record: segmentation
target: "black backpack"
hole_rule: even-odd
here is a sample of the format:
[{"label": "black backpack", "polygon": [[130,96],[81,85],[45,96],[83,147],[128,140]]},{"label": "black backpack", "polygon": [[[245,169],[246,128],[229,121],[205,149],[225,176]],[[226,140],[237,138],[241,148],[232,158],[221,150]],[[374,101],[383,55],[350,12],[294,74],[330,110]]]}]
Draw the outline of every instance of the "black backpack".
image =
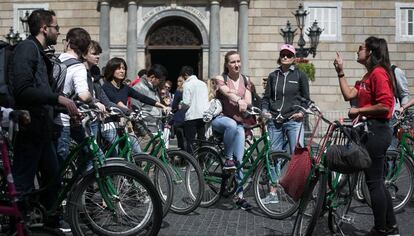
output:
[{"label": "black backpack", "polygon": [[4,107],[13,108],[15,103],[15,102],[10,84],[10,75],[11,77],[10,70],[11,64],[10,62],[12,58],[13,52],[14,48],[15,50],[16,45],[11,45],[1,40],[0,41],[0,106]]}]

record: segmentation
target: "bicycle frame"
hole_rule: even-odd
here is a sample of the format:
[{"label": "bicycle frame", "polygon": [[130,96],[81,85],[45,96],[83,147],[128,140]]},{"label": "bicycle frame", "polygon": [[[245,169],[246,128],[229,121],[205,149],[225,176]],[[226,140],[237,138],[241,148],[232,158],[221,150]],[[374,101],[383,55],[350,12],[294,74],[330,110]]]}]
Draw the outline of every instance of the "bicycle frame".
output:
[{"label": "bicycle frame", "polygon": [[399,151],[400,149],[399,156],[400,160],[404,160],[399,162],[397,167],[394,171],[390,172],[387,172],[386,180],[391,181],[391,182],[397,179],[399,175],[402,168],[403,162],[406,161],[406,153],[413,162],[414,160],[414,150],[410,144],[408,143],[410,142],[414,142],[414,138],[407,132],[403,132],[401,137],[400,146]]},{"label": "bicycle frame", "polygon": [[11,200],[11,206],[5,206],[0,205],[0,214],[15,217],[16,219],[16,225],[15,223],[17,234],[19,236],[24,236],[24,223],[23,219],[22,214],[19,209],[17,204],[18,198],[18,193],[17,193],[12,174],[7,143],[2,132],[1,127],[0,128],[0,146],[1,150],[2,162],[4,170],[4,176],[1,177],[7,179],[7,193]]}]

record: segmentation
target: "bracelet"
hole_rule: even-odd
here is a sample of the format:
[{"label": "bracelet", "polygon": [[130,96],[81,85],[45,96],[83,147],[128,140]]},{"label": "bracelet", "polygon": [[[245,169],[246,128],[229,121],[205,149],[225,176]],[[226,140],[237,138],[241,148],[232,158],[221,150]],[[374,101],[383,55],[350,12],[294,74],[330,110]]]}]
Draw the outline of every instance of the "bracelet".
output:
[{"label": "bracelet", "polygon": [[339,77],[337,78],[341,78],[345,76],[344,73],[339,74],[337,76]]}]

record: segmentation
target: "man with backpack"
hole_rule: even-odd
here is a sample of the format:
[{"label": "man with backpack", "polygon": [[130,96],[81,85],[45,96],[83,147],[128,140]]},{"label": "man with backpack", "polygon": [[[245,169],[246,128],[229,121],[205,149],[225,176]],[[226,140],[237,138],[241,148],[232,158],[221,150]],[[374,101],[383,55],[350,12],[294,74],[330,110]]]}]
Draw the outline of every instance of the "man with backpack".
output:
[{"label": "man with backpack", "polygon": [[58,166],[55,149],[52,141],[53,121],[53,107],[59,104],[64,106],[71,115],[79,115],[77,108],[73,101],[52,91],[51,86],[53,82],[52,73],[52,64],[43,51],[47,46],[56,44],[57,39],[59,35],[59,29],[56,16],[53,11],[40,9],[32,12],[28,19],[28,23],[31,35],[25,40],[17,45],[11,59],[10,83],[16,103],[15,108],[29,111],[31,118],[31,123],[25,126],[21,126],[15,142],[13,163],[12,170],[17,190],[21,194],[31,192],[34,187],[34,178],[37,171],[41,171],[41,183],[47,185],[52,181],[55,184],[46,189],[43,193],[41,199],[43,205],[48,209],[56,198],[57,190],[59,182],[55,181],[58,176]]},{"label": "man with backpack", "polygon": [[[93,86],[91,82],[91,88],[90,90],[87,80],[87,70],[85,66],[82,62],[87,54],[91,40],[89,33],[85,30],[81,28],[71,28],[68,32],[64,41],[64,52],[59,57],[60,62],[64,64],[63,69],[66,65],[66,75],[60,75],[59,78],[64,76],[64,81],[60,81],[63,86],[57,86],[58,91],[64,96],[83,103],[87,103],[91,101],[91,95],[90,91],[93,91]],[[70,116],[64,113],[59,113],[55,119],[56,145],[56,149],[59,162],[62,165],[69,153],[70,142],[71,138],[78,143],[80,143],[84,140],[85,136],[82,126],[78,123],[72,121]]]}]

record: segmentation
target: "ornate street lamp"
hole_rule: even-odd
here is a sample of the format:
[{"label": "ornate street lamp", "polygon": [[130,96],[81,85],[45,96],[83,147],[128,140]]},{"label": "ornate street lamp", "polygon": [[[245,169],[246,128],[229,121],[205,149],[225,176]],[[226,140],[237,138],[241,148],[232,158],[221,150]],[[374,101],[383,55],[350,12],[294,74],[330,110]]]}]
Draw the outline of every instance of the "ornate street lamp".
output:
[{"label": "ornate street lamp", "polygon": [[24,17],[20,17],[20,20],[22,24],[24,33],[25,33],[26,37],[29,35],[28,22],[29,12],[30,11],[26,10],[25,15]]},{"label": "ornate street lamp", "polygon": [[293,40],[295,35],[295,33],[297,29],[293,30],[292,31],[291,24],[288,20],[287,23],[286,28],[282,29],[280,29],[281,33],[280,33],[283,37],[285,41],[285,44],[289,44],[291,45],[293,44]]},{"label": "ornate street lamp", "polygon": [[[316,54],[316,49],[319,42],[319,38],[323,30],[317,25],[316,19],[311,28],[309,26],[307,35],[309,36],[311,41],[310,44],[311,44],[310,48],[305,48],[306,43],[304,37],[303,33],[303,29],[305,24],[305,20],[308,13],[304,8],[301,3],[295,13],[291,13],[295,16],[298,28],[299,28],[300,32],[298,43],[299,48],[296,48],[296,57],[301,58],[306,58],[310,54],[312,54],[314,58]],[[287,21],[286,29],[281,29],[281,35],[283,36],[285,43],[289,44],[293,44],[293,40],[297,29],[292,30],[291,25],[289,21]]]},{"label": "ornate street lamp", "polygon": [[13,27],[10,27],[9,33],[4,37],[7,39],[7,40],[9,44],[13,45],[23,40],[21,39],[23,38],[21,38],[19,33],[17,31],[15,34]]}]

